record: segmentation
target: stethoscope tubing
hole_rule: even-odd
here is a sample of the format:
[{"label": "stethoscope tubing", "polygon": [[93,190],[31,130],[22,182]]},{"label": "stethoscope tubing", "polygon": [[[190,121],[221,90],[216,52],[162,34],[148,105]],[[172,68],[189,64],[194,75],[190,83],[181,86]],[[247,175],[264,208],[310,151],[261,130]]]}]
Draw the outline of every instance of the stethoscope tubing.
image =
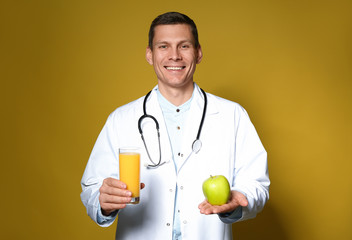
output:
[{"label": "stethoscope tubing", "polygon": [[[161,162],[161,148],[160,139],[159,124],[157,120],[154,116],[147,114],[146,109],[146,102],[148,98],[152,91],[151,89],[146,95],[143,102],[143,115],[139,118],[138,123],[138,129],[145,147],[148,156],[150,160],[153,164],[150,164],[146,166],[149,168],[156,168],[164,164],[166,162],[162,163]],[[141,124],[142,126],[142,121],[147,118],[149,118],[153,120],[156,126],[159,148],[159,158],[158,163],[155,163],[152,159],[149,152],[144,138],[142,129]],[[196,139],[195,140],[192,145],[192,151],[196,153],[198,153],[202,145],[200,139],[201,130],[202,130],[207,108],[207,98],[206,94],[203,89],[200,88],[201,91],[204,97],[204,106],[202,116],[199,127]]]}]

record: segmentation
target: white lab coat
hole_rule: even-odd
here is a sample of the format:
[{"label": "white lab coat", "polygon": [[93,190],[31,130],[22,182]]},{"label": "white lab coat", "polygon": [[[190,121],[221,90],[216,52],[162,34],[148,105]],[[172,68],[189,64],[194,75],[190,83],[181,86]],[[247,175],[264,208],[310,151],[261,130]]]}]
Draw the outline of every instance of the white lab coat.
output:
[{"label": "white lab coat", "polygon": [[[162,160],[165,164],[155,169],[147,169],[144,165],[145,161],[150,163],[138,130],[138,120],[143,113],[143,97],[117,109],[109,117],[97,140],[90,157],[81,182],[82,188],[81,199],[87,209],[88,214],[96,223],[97,219],[99,189],[103,180],[108,177],[119,178],[118,171],[118,147],[137,146],[142,150],[141,182],[145,182],[145,187],[141,192],[141,202],[137,205],[130,205],[119,211],[116,238],[120,240],[127,239],[137,240],[142,239],[164,240],[172,239],[172,232],[176,186],[178,193],[182,236],[182,240],[232,239],[231,224],[226,224],[226,219],[220,219],[218,215],[201,215],[197,206],[204,200],[202,189],[202,182],[211,175],[224,175],[229,180],[232,190],[237,190],[245,194],[249,203],[248,207],[243,208],[241,220],[255,217],[257,212],[261,211],[269,196],[268,190],[270,183],[268,176],[266,152],[245,110],[238,104],[207,93],[208,103],[205,120],[201,134],[202,147],[199,153],[193,153],[191,146],[196,137],[203,110],[204,100],[198,86],[195,83],[195,91],[188,117],[184,137],[182,143],[182,152],[184,161],[177,174],[172,158],[172,153],[167,131],[156,93],[157,86],[153,90],[147,101],[147,113],[154,116],[159,121],[162,155]],[[153,121],[146,119],[142,125],[144,135],[153,160],[157,161],[159,156],[155,125]]]}]

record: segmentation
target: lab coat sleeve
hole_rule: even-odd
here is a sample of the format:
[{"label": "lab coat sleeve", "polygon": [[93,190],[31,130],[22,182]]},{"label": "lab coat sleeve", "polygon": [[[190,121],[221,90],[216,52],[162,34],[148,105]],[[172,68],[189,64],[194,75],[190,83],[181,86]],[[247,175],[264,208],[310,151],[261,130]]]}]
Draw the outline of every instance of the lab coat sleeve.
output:
[{"label": "lab coat sleeve", "polygon": [[237,123],[236,127],[235,144],[235,163],[233,171],[233,176],[232,189],[240,192],[244,194],[248,201],[248,206],[242,208],[242,218],[236,220],[241,221],[255,217],[257,213],[261,211],[269,197],[269,188],[270,182],[268,174],[267,161],[267,154],[252,123],[251,122],[247,113],[241,106],[236,112],[237,117],[235,118]]},{"label": "lab coat sleeve", "polygon": [[100,203],[99,206],[97,213],[97,223],[100,225],[111,225],[114,221],[116,218],[118,211],[114,211],[113,213],[108,216],[103,215],[102,210],[101,212]]},{"label": "lab coat sleeve", "polygon": [[230,224],[238,221],[242,218],[242,207],[240,206],[241,207],[237,207],[233,212],[229,213],[222,213],[218,214],[219,217],[222,222]]},{"label": "lab coat sleeve", "polygon": [[99,194],[99,189],[101,186],[104,179],[110,177],[118,179],[117,151],[114,146],[117,146],[116,131],[114,124],[113,124],[115,116],[111,113],[94,146],[81,181],[82,192],[81,193],[81,199],[87,210],[87,212],[91,219],[101,226],[106,227],[111,225],[116,217],[116,214],[108,221],[98,221],[98,215],[100,211]]}]

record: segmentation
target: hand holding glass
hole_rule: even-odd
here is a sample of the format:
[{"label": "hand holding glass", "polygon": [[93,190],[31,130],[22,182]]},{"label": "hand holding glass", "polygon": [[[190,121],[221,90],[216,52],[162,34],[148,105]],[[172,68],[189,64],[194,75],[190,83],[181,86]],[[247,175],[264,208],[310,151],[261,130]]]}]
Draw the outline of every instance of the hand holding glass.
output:
[{"label": "hand holding glass", "polygon": [[132,199],[130,203],[131,204],[138,204],[140,200],[140,154],[137,148],[120,148],[119,151],[119,172],[120,180],[126,184],[127,188],[127,190],[131,191],[132,195]]}]

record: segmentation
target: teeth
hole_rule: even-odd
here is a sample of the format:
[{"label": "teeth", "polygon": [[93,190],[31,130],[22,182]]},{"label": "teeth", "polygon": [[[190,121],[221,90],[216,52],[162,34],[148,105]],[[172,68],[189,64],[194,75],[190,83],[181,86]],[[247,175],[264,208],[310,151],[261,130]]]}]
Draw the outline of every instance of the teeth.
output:
[{"label": "teeth", "polygon": [[181,70],[184,68],[182,67],[166,67],[166,69],[171,70]]}]

